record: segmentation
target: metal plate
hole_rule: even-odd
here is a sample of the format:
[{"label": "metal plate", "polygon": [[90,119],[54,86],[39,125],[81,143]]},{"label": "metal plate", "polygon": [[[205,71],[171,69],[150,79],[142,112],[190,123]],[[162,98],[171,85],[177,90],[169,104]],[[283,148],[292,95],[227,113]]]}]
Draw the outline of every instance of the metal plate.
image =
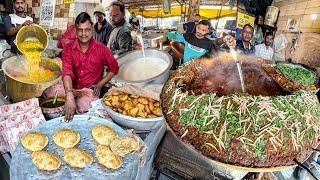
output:
[{"label": "metal plate", "polygon": [[[10,167],[10,180],[35,180],[41,179],[45,180],[50,179],[66,179],[88,180],[86,179],[95,180],[102,179],[119,180],[121,179],[126,180],[135,179],[139,166],[139,157],[137,153],[123,158],[123,164],[120,169],[112,171],[97,163],[97,159],[95,154],[96,146],[98,145],[92,137],[91,132],[92,127],[99,124],[103,124],[109,126],[117,132],[119,136],[127,136],[129,134],[119,126],[108,120],[91,116],[76,115],[72,121],[68,123],[64,122],[63,117],[54,119],[46,122],[46,123],[35,128],[31,131],[39,131],[47,135],[49,139],[49,144],[45,149],[59,156],[62,162],[61,167],[56,171],[50,172],[38,171],[31,159],[31,153],[24,149],[20,143],[13,155]],[[54,132],[63,128],[70,128],[80,133],[81,137],[80,143],[77,146],[82,149],[91,154],[94,158],[93,164],[87,165],[84,169],[72,168],[65,163],[63,159],[63,150],[57,147],[54,143],[52,137]]]}]

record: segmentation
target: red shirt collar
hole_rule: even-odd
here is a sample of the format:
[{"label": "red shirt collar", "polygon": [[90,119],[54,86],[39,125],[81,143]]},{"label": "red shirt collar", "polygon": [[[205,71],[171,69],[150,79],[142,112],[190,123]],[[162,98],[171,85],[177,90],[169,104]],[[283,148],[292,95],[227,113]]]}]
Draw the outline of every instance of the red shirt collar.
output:
[{"label": "red shirt collar", "polygon": [[[94,39],[91,39],[89,43],[89,47],[86,53],[90,52],[90,51],[95,49],[96,43]],[[79,41],[77,38],[72,47],[72,49],[75,49],[81,52],[82,52]]]}]

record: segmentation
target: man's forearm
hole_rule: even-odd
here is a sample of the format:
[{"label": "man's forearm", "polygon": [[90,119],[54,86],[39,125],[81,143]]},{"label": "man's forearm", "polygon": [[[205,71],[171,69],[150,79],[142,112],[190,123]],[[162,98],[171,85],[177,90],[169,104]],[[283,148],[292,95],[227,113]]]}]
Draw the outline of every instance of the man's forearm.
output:
[{"label": "man's forearm", "polygon": [[178,42],[184,42],[184,39],[183,34],[175,33],[171,32],[168,32],[166,35],[167,38]]},{"label": "man's forearm", "polygon": [[72,120],[76,111],[75,97],[73,93],[72,80],[71,76],[68,75],[63,77],[63,82],[66,93],[65,113],[65,119],[67,122]]},{"label": "man's forearm", "polygon": [[224,44],[225,43],[222,36],[221,38],[217,38],[214,43],[214,44],[219,46],[220,45]]},{"label": "man's forearm", "polygon": [[104,77],[103,78],[97,85],[100,85],[98,86],[103,87],[106,83],[110,81],[113,76],[114,76],[116,75],[112,72],[108,72],[106,76]]},{"label": "man's forearm", "polygon": [[17,27],[13,27],[8,30],[7,33],[8,36],[12,36],[16,34],[18,34],[16,33],[20,30],[21,26],[15,26]]},{"label": "man's forearm", "polygon": [[73,89],[72,80],[70,76],[65,76],[64,78],[63,76],[63,81],[65,92],[67,97],[71,95],[73,96]]}]

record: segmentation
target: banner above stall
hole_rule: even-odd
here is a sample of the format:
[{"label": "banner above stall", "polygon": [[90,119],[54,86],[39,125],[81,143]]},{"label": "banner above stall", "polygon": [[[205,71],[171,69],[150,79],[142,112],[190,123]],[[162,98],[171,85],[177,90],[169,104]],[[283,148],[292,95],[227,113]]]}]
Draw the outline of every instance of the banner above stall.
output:
[{"label": "banner above stall", "polygon": [[[140,9],[129,9],[130,14],[132,12],[133,12],[137,15],[140,15],[146,18],[163,18],[177,16],[181,16],[181,14],[183,14],[187,15],[188,13],[188,7],[186,12],[182,11],[181,12],[181,7],[172,7],[171,9],[171,13],[169,14],[164,13],[163,9],[162,8],[156,9],[144,9],[143,11]],[[220,17],[235,17],[237,13],[237,12],[236,8],[231,9],[229,8],[218,8],[214,9],[210,8],[201,8],[199,12],[200,16],[204,19],[216,19]],[[183,8],[182,8],[183,10],[185,9]]]},{"label": "banner above stall", "polygon": [[254,27],[254,25],[255,17],[249,15],[241,12],[238,12],[237,21],[237,27],[242,29],[244,25],[249,24],[253,27]]},{"label": "banner above stall", "polygon": [[63,0],[64,4],[71,4],[75,2],[75,0]]}]

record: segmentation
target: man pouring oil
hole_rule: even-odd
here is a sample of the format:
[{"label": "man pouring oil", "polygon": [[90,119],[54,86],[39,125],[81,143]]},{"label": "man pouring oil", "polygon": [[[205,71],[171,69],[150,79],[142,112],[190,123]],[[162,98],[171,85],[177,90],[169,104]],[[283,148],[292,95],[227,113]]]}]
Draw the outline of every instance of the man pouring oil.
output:
[{"label": "man pouring oil", "polygon": [[[77,95],[76,91],[80,89],[87,88],[91,88],[94,96],[99,96],[101,89],[114,75],[118,73],[119,68],[118,64],[116,60],[113,56],[109,48],[108,48],[103,44],[93,39],[93,23],[88,13],[82,12],[76,17],[75,23],[77,38],[75,41],[67,45],[64,49],[62,55],[62,63],[63,69],[62,74],[64,87],[66,95],[65,112],[65,121],[71,121],[76,111],[76,101]],[[108,71],[106,75],[103,77],[105,65]],[[91,94],[85,94],[89,96]]]},{"label": "man pouring oil", "polygon": [[27,25],[32,24],[33,20],[32,18],[26,15],[25,10],[25,0],[13,0],[13,4],[15,13],[10,15],[4,19],[4,23],[6,30],[7,34],[9,37],[9,43],[11,47],[11,52],[16,54],[19,52],[15,44],[14,45],[14,41],[18,32],[22,27]]}]

